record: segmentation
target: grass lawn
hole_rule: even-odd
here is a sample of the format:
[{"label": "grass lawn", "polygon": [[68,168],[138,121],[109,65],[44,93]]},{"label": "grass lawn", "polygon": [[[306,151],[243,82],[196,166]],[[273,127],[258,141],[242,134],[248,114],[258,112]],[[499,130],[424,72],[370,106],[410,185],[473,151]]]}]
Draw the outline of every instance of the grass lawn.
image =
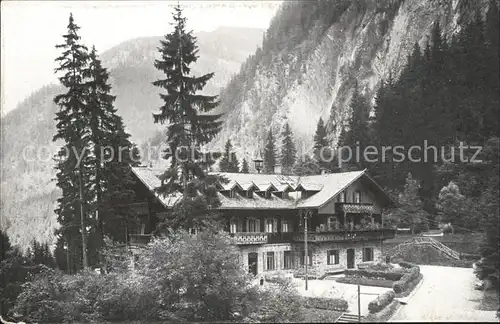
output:
[{"label": "grass lawn", "polygon": [[372,286],[377,287],[392,288],[394,281],[390,280],[382,279],[360,278],[360,279],[353,277],[339,277],[341,278],[337,278],[334,280],[340,283],[353,284],[358,284],[358,283],[363,286]]},{"label": "grass lawn", "polygon": [[337,318],[341,316],[342,312],[338,311],[326,310],[311,308],[305,308],[304,311],[304,319],[301,323],[334,323],[337,319]]}]

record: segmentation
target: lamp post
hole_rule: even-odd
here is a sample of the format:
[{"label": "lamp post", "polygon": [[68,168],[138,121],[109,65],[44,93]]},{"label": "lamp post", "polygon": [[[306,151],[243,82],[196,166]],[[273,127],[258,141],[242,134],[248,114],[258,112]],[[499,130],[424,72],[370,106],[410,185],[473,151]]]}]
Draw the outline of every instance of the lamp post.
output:
[{"label": "lamp post", "polygon": [[86,233],[85,227],[84,216],[83,195],[83,179],[81,169],[80,171],[81,167],[80,165],[79,168],[74,170],[76,171],[75,172],[79,178],[79,191],[80,213],[80,224],[81,228],[82,246],[82,253],[83,267],[84,269],[88,268],[87,251],[86,242],[85,231]]},{"label": "lamp post", "polygon": [[301,216],[304,220],[304,239],[305,261],[304,259],[305,267],[305,289],[307,292],[308,288],[308,265],[309,261],[308,246],[307,242],[308,238],[308,220],[311,216],[311,212],[308,210],[301,210]]},{"label": "lamp post", "polygon": [[257,151],[256,157],[253,159],[254,165],[255,163],[255,168],[259,174],[263,166],[263,160],[261,156],[260,147]]}]

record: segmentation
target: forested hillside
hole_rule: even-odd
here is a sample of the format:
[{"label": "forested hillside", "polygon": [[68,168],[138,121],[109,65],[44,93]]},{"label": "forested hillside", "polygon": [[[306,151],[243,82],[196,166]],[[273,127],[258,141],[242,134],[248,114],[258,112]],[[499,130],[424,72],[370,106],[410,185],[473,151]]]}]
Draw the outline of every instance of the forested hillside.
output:
[{"label": "forested hillside", "polygon": [[[26,248],[34,238],[41,242],[53,239],[53,231],[57,224],[53,212],[59,192],[52,180],[55,176],[53,156],[57,151],[58,143],[52,143],[56,123],[54,119],[57,108],[53,101],[54,96],[60,93],[62,88],[57,85],[49,85],[35,91],[15,109],[0,119],[1,125],[1,163],[2,167],[1,198],[1,226],[6,227],[12,243]],[[127,41],[101,54],[104,67],[109,68],[112,93],[117,97],[115,106],[124,120],[127,132],[131,133],[133,142],[141,143],[154,134],[161,126],[153,123],[152,112],[156,112],[161,103],[158,91],[151,83],[158,78],[158,72],[153,65],[154,58],[158,55],[157,47],[161,37],[145,37]],[[222,27],[212,32],[197,33],[199,50],[203,54],[193,68],[193,73],[199,75],[214,71],[216,76],[206,85],[205,92],[212,94],[217,94],[248,56],[253,53],[262,40],[263,29]]]},{"label": "forested hillside", "polygon": [[348,107],[356,81],[361,94],[373,105],[375,94],[383,79],[387,79],[390,74],[397,80],[415,43],[425,46],[434,22],[439,22],[443,33],[447,37],[457,33],[464,24],[473,18],[475,9],[480,9],[484,15],[488,1],[429,1],[425,0],[409,1],[396,0],[376,1],[309,1],[285,2],[272,21],[261,46],[242,66],[239,74],[235,75],[222,93],[220,110],[228,113],[224,129],[215,145],[220,147],[230,138],[240,159],[244,156],[250,159],[258,145],[263,146],[265,137],[270,127],[275,134],[280,134],[286,122],[290,124],[300,151],[310,151],[316,125],[320,117],[327,122],[330,141],[335,145],[350,112]]}]

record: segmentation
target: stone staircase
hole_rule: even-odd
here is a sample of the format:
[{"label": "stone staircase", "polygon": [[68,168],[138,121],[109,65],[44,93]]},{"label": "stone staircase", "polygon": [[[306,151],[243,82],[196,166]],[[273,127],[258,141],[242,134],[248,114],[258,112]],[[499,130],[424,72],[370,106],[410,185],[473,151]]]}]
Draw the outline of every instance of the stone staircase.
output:
[{"label": "stone staircase", "polygon": [[[337,323],[350,323],[359,322],[359,320],[358,315],[350,313],[344,313],[334,322]],[[365,318],[364,316],[361,316],[361,322],[364,322]]]},{"label": "stone staircase", "polygon": [[460,260],[460,255],[458,252],[451,249],[445,245],[438,241],[430,237],[419,236],[421,237],[415,237],[410,240],[403,242],[386,252],[386,255],[389,255],[391,257],[405,252],[413,246],[418,245],[429,245],[453,259]]}]

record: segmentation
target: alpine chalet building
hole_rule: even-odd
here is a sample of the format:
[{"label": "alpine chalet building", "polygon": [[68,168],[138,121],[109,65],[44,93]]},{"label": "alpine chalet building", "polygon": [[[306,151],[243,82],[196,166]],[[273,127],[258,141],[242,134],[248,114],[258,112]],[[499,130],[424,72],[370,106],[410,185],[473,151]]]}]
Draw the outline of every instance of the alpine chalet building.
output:
[{"label": "alpine chalet building", "polygon": [[[273,174],[217,173],[229,179],[229,183],[220,186],[218,195],[221,202],[219,209],[226,221],[226,229],[240,250],[240,260],[250,272],[255,275],[278,270],[285,271],[303,268],[306,259],[312,272],[323,273],[336,272],[343,269],[355,268],[359,263],[379,260],[383,260],[383,240],[395,237],[395,230],[384,226],[382,210],[393,203],[389,195],[364,171],[359,171],[306,176],[288,176]],[[131,168],[137,180],[136,202],[131,205],[140,217],[142,223],[129,235],[131,245],[148,242],[159,218],[163,216],[179,197],[163,197],[155,193],[154,189],[160,186],[161,182],[158,177],[164,170],[140,166]],[[304,240],[305,210],[309,216],[307,226],[308,259],[305,257]]]}]

